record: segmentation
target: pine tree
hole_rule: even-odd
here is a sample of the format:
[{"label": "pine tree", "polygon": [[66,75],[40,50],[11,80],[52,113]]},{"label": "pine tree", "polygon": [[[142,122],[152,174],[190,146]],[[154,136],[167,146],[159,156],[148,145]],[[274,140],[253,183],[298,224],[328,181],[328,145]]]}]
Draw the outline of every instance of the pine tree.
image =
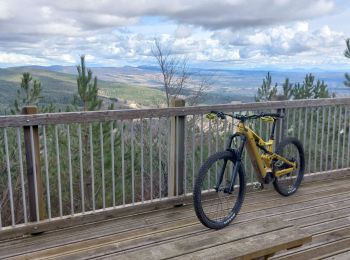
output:
[{"label": "pine tree", "polygon": [[289,78],[286,78],[285,81],[282,86],[283,88],[283,95],[287,101],[288,100],[291,99],[293,94],[292,91],[293,85],[294,84],[290,83]]},{"label": "pine tree", "polygon": [[[293,99],[309,99],[326,98],[330,98],[332,95],[329,93],[327,84],[323,81],[319,80],[315,83],[315,77],[310,73],[305,76],[303,83],[298,83],[292,84],[287,77],[282,85],[283,96],[286,100]],[[263,81],[262,86],[258,90],[257,96],[255,98],[256,102],[263,101],[269,101],[273,99],[277,94],[277,82],[272,88],[272,78],[269,72]]]},{"label": "pine tree", "polygon": [[78,75],[77,79],[78,95],[74,96],[73,104],[77,107],[78,106],[82,106],[84,111],[92,111],[101,109],[102,101],[98,97],[98,92],[97,79],[96,75],[93,79],[93,74],[91,70],[86,68],[85,61],[85,57],[83,54],[81,57],[81,64],[77,66]]},{"label": "pine tree", "polygon": [[312,99],[323,98],[327,98],[331,97],[327,88],[328,88],[324,81],[317,80],[317,84],[314,84],[315,78],[311,73],[306,75],[304,80],[302,84],[299,83],[295,84],[292,90],[292,94],[294,99]]},{"label": "pine tree", "polygon": [[41,86],[41,82],[38,80],[33,80],[33,79],[30,73],[27,72],[22,74],[21,83],[20,87],[17,91],[17,96],[14,102],[13,107],[11,110],[11,114],[16,114],[20,113],[22,107],[25,106],[33,105],[37,105],[39,101],[41,98],[41,93],[42,89]]},{"label": "pine tree", "polygon": [[312,98],[313,94],[313,87],[314,77],[311,73],[306,75],[304,80],[302,84],[298,83],[294,85],[294,87],[292,91],[294,99],[307,99]]},{"label": "pine tree", "polygon": [[255,95],[255,100],[258,102],[271,100],[277,93],[277,82],[274,87],[273,85],[272,87],[272,78],[270,72],[268,72],[268,73],[264,79],[263,78],[263,83],[259,89],[258,87],[258,92],[256,97]]},{"label": "pine tree", "polygon": [[[91,69],[86,68],[85,60],[85,56],[83,54],[80,58],[80,65],[77,66],[77,70],[78,74],[77,79],[77,83],[78,93],[74,96],[73,105],[73,110],[78,110],[82,108],[84,112],[85,111],[95,111],[100,109],[102,104],[102,100],[98,98],[98,94],[97,77],[93,77],[93,74]],[[92,182],[92,169],[88,166],[84,168],[84,178],[86,203],[88,208],[93,206],[91,200],[92,196],[90,187]],[[83,160],[85,161],[89,160],[89,126],[86,124],[82,124],[82,130]],[[98,134],[99,129],[97,125],[93,125],[92,130],[93,136]],[[99,139],[93,138],[94,142]],[[106,150],[105,153],[107,154],[110,152]],[[71,110],[71,108],[67,108],[67,110]]]},{"label": "pine tree", "polygon": [[327,98],[331,97],[327,88],[328,87],[322,79],[322,81],[318,80],[316,84],[313,88],[313,98],[317,99],[318,98]]},{"label": "pine tree", "polygon": [[[350,39],[349,37],[346,41],[346,50],[344,52],[344,56],[348,58],[350,58]],[[345,78],[344,85],[350,87],[350,74],[346,73],[345,74]]]},{"label": "pine tree", "polygon": [[350,87],[350,74],[346,73],[345,74],[345,78],[344,85]]},{"label": "pine tree", "polygon": [[344,51],[344,55],[345,57],[350,58],[350,39],[349,37],[346,41],[346,50]]}]

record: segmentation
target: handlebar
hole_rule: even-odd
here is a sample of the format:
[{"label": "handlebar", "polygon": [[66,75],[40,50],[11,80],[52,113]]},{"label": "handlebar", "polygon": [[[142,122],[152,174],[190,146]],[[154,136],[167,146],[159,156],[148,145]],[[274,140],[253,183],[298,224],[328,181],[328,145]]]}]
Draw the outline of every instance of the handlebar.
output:
[{"label": "handlebar", "polygon": [[226,119],[226,116],[228,116],[241,121],[243,122],[250,119],[257,119],[263,117],[284,118],[283,117],[285,116],[283,114],[275,113],[264,113],[249,115],[233,114],[229,114],[219,111],[211,111],[212,114],[214,114],[221,119]]}]

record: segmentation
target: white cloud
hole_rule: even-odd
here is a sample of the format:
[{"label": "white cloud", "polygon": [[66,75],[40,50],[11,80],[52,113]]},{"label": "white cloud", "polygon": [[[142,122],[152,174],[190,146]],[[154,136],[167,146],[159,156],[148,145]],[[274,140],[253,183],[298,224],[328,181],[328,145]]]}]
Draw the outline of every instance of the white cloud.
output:
[{"label": "white cloud", "polygon": [[51,17],[52,13],[52,8],[48,6],[45,6],[41,7],[41,13],[43,18],[45,19],[49,19]]},{"label": "white cloud", "polygon": [[308,32],[309,28],[309,24],[306,22],[297,22],[294,27],[295,31],[300,32]]},{"label": "white cloud", "polygon": [[[244,66],[250,62],[258,64],[263,62],[276,64],[280,62],[290,63],[299,61],[301,57],[310,62],[324,62],[328,59],[334,61],[335,55],[342,56],[345,35],[340,32],[334,31],[332,27],[326,26],[314,31],[305,21],[332,13],[335,9],[336,0],[301,0],[297,1],[285,0],[220,0],[216,1],[206,0],[175,0],[171,1],[153,0],[132,1],[128,0],[87,0],[83,1],[73,0],[48,1],[44,0],[2,0],[0,4],[0,64],[56,63],[65,64],[75,64],[81,54],[93,55],[89,59],[96,64],[111,65],[137,64],[151,62],[151,48],[154,37],[159,37],[163,43],[172,46],[177,55],[186,55],[194,62],[219,62],[229,65],[238,64]],[[146,18],[154,19],[154,24],[144,25],[139,22]]]},{"label": "white cloud", "polygon": [[5,20],[11,18],[12,15],[11,14],[9,3],[5,2],[6,1],[1,1],[0,4],[0,20]]},{"label": "white cloud", "polygon": [[12,65],[15,64],[36,64],[41,65],[47,64],[47,61],[44,59],[39,58],[28,55],[14,53],[10,53],[0,52],[0,64]]},{"label": "white cloud", "polygon": [[213,38],[225,43],[232,47],[237,47],[240,52],[241,61],[246,61],[246,63],[275,64],[279,63],[283,66],[305,66],[310,65],[315,66],[319,65],[320,67],[329,65],[336,64],[342,56],[344,46],[344,39],[347,37],[341,32],[333,31],[329,26],[325,26],[320,29],[314,30],[310,29],[308,22],[298,22],[293,24],[276,26],[264,29],[252,29],[236,34],[228,30],[221,31],[213,34]]},{"label": "white cloud", "polygon": [[[0,2],[0,19],[4,20],[0,27],[4,32],[15,34],[22,31],[21,27],[25,27],[28,34],[32,32],[46,34],[45,27],[37,29],[42,24],[62,25],[63,23],[77,30],[93,30],[113,27],[134,25],[141,16],[162,16],[179,22],[183,24],[190,24],[212,29],[232,29],[271,25],[303,19],[308,19],[328,14],[334,10],[334,0],[317,0],[311,1],[307,0],[291,1],[262,0],[258,1],[226,0],[211,1],[195,0],[189,1],[183,0],[164,1],[160,0],[136,1],[122,0],[80,1],[76,0],[64,1],[24,0],[6,0]],[[66,30],[56,32],[61,35],[65,35],[70,31]]]},{"label": "white cloud", "polygon": [[299,22],[294,24],[286,26],[277,26],[266,29],[255,30],[247,30],[243,33],[237,34],[226,30],[221,32],[215,33],[213,36],[221,41],[226,42],[234,46],[243,46],[240,48],[258,48],[263,52],[265,52],[271,55],[277,54],[288,55],[293,55],[307,51],[313,51],[317,52],[320,48],[324,48],[335,47],[339,52],[339,48],[343,46],[343,42],[345,38],[344,33],[333,31],[327,26],[325,26],[319,30],[309,30],[309,25],[305,22]]},{"label": "white cloud", "polygon": [[190,36],[191,36],[192,32],[192,30],[190,26],[186,26],[181,24],[181,25],[178,26],[175,32],[175,37],[178,38],[186,38]]},{"label": "white cloud", "polygon": [[247,40],[250,45],[267,45],[271,44],[271,36],[262,32],[260,32],[250,35],[247,36]]}]

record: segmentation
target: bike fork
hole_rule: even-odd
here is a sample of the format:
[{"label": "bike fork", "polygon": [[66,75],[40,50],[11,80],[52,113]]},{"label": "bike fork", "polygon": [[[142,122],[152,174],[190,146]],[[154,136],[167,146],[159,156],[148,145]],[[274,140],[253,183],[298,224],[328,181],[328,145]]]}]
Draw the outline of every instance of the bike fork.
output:
[{"label": "bike fork", "polygon": [[[234,188],[234,184],[235,184],[239,168],[241,167],[241,160],[246,140],[246,137],[242,135],[240,136],[241,138],[241,143],[238,149],[239,150],[234,150],[230,149],[233,138],[237,135],[233,135],[230,139],[230,142],[228,143],[228,147],[227,149],[231,150],[236,153],[236,162],[231,172],[231,181],[228,186],[227,185],[224,189],[224,193],[228,193],[230,194],[233,192]],[[223,179],[224,174],[227,163],[227,160],[225,160],[220,172],[218,180],[216,187],[217,192]]]}]

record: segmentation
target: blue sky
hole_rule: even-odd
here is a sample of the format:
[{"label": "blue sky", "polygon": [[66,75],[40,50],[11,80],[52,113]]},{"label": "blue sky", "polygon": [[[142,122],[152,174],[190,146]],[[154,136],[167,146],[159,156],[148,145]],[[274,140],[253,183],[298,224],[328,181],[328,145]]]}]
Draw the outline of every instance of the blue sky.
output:
[{"label": "blue sky", "polygon": [[74,65],[78,63],[80,54],[85,54],[90,66],[126,66],[151,65],[155,63],[151,51],[155,37],[166,47],[170,48],[176,55],[188,57],[192,67],[236,69],[286,69],[303,68],[307,69],[318,68],[328,70],[350,70],[350,60],[344,57],[345,39],[350,37],[350,28],[349,24],[350,10],[349,2],[345,0],[300,0],[296,1],[288,0],[174,0],[170,1],[156,0],[105,0],[95,1],[59,0],[55,1],[35,0],[0,0],[0,67],[31,65]]}]

